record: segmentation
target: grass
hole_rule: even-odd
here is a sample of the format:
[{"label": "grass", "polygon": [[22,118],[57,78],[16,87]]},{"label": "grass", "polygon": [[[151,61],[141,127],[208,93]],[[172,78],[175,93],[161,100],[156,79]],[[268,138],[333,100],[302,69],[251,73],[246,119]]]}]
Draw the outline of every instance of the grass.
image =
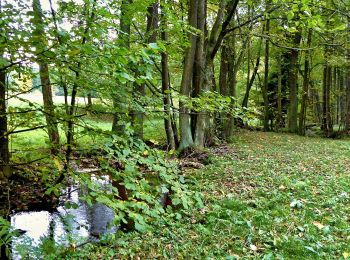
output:
[{"label": "grass", "polygon": [[[10,135],[10,150],[14,158],[24,159],[25,160],[30,161],[48,154],[49,149],[47,132],[46,129],[39,129],[31,131],[14,134]],[[112,127],[112,118],[101,118],[94,116],[85,116],[83,119],[84,122],[79,122],[80,126],[76,127],[76,133],[75,137],[79,147],[79,149],[92,149],[92,147],[97,147],[103,143],[105,140],[99,131],[110,131]],[[163,120],[160,118],[146,118],[144,125],[144,137],[146,141],[151,139],[161,143],[166,139],[163,124]],[[60,124],[60,137],[62,146],[66,141],[66,136],[62,124]],[[93,131],[84,131],[84,125],[95,130]],[[21,130],[25,128],[17,128]],[[43,117],[41,120],[44,121]]]},{"label": "grass", "polygon": [[104,244],[88,245],[82,250],[69,254],[69,258],[79,258],[90,257],[102,259],[125,258],[132,257],[142,259],[160,258],[235,259],[243,258],[262,259],[341,259],[348,258],[350,253],[350,143],[347,141],[300,137],[294,135],[245,131],[237,134],[232,141],[233,153],[213,157],[213,163],[200,170],[185,171],[192,189],[199,191],[203,196],[204,208],[187,211],[178,221],[166,219],[155,224],[155,229],[151,232],[143,234],[133,233],[126,234],[118,233],[119,237]]},{"label": "grass", "polygon": [[[199,170],[187,170],[185,174],[191,188],[201,193],[204,203],[204,208],[177,212],[177,221],[167,218],[159,221],[152,232],[142,234],[134,233],[125,234],[119,233],[117,238],[104,244],[88,244],[81,250],[69,253],[69,258],[94,258],[166,258],[198,258],[231,259],[245,258],[268,259],[342,259],[350,257],[350,141],[300,137],[295,135],[241,131],[233,139],[230,145],[234,151],[223,156],[213,156],[211,164]],[[29,161],[47,154],[48,149],[46,132],[41,130],[11,135],[11,149],[16,157]],[[162,118],[145,120],[145,139],[152,139],[164,143],[165,137]],[[80,148],[90,148],[103,142],[103,137],[78,129],[79,133],[76,137]],[[85,117],[85,123],[93,128],[107,131],[111,130],[111,119],[91,117]],[[62,144],[65,132],[61,131]]]}]

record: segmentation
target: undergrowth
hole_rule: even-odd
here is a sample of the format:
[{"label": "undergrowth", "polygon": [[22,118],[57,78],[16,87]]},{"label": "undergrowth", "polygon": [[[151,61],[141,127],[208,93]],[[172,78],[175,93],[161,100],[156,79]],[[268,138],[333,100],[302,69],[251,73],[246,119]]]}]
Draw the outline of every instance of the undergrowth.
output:
[{"label": "undergrowth", "polygon": [[149,259],[154,258],[195,258],[234,259],[245,258],[268,259],[346,259],[350,253],[350,189],[349,185],[350,161],[350,144],[346,141],[299,137],[294,135],[258,132],[241,132],[232,139],[231,152],[212,158],[212,164],[198,170],[186,170],[185,174],[191,184],[190,188],[201,193],[203,197],[204,208],[170,212],[176,218],[161,218],[155,223],[153,229],[144,233],[133,232],[126,234],[118,233],[112,241],[109,237],[97,244],[89,244],[79,250],[66,252],[65,257],[72,258],[106,259],[123,258]]}]

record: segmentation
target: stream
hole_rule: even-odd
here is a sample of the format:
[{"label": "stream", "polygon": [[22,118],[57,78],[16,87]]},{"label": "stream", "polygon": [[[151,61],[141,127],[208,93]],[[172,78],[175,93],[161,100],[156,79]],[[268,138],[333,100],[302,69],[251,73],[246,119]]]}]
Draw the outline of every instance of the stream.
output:
[{"label": "stream", "polygon": [[[33,258],[40,259],[40,254],[38,247],[45,238],[50,238],[54,241],[56,245],[66,246],[74,244],[77,245],[89,241],[97,241],[99,236],[103,234],[117,232],[117,227],[110,224],[114,218],[114,214],[111,209],[104,205],[99,203],[94,203],[90,206],[79,198],[83,195],[84,190],[77,182],[65,188],[59,200],[59,205],[54,212],[44,211],[39,211],[19,212],[11,216],[11,224],[13,228],[21,230],[21,236],[13,238],[12,245],[12,255],[13,259]],[[83,169],[79,172],[87,172],[91,173],[91,180],[98,182],[104,189],[109,183],[109,176],[98,176],[92,173],[98,171],[98,169]],[[77,207],[65,208],[65,202],[75,203]]]}]

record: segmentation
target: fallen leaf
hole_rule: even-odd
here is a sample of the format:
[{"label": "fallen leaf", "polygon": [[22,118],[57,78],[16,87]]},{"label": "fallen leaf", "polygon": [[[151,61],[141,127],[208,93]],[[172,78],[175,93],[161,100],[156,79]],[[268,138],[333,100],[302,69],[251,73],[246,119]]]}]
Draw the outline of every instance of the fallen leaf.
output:
[{"label": "fallen leaf", "polygon": [[319,230],[320,228],[320,230],[324,228],[324,225],[319,222],[315,221],[317,222],[313,222],[313,226],[314,224]]},{"label": "fallen leaf", "polygon": [[258,249],[255,245],[251,244],[250,247],[251,250],[253,251],[257,251]]}]

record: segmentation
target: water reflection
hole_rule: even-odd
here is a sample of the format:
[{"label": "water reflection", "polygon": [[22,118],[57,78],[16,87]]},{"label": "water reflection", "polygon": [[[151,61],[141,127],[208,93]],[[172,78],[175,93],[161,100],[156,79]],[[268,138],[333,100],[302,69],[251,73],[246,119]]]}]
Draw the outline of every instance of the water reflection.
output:
[{"label": "water reflection", "polygon": [[[12,247],[13,259],[21,259],[21,255],[26,254],[30,257],[35,255],[35,248],[41,243],[43,238],[49,237],[54,240],[57,245],[79,244],[90,240],[94,240],[102,234],[116,231],[116,227],[110,224],[114,217],[112,210],[100,203],[94,203],[91,207],[79,198],[84,194],[84,189],[77,184],[66,187],[60,200],[60,205],[55,212],[51,213],[47,211],[33,212],[23,212],[15,214],[11,216],[11,225],[16,229],[24,230],[24,234],[13,240]],[[99,177],[92,174],[91,179],[105,188],[109,182],[108,176]],[[75,203],[78,206],[74,208],[65,208],[65,202]],[[34,246],[34,251],[30,252],[27,250]]]}]

